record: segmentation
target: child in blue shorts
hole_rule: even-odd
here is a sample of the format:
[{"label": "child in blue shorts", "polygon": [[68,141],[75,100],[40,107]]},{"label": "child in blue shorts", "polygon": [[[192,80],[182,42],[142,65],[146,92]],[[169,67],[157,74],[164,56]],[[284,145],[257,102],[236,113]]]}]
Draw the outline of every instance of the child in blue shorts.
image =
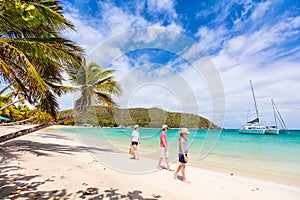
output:
[{"label": "child in blue shorts", "polygon": [[187,181],[185,174],[185,166],[188,161],[188,142],[187,137],[189,133],[187,128],[182,128],[180,132],[179,143],[179,153],[178,153],[180,165],[178,167],[175,173],[174,172],[174,176],[177,180],[177,175],[179,172],[180,170],[182,173],[182,181],[187,182],[185,183],[189,183],[191,182]]}]

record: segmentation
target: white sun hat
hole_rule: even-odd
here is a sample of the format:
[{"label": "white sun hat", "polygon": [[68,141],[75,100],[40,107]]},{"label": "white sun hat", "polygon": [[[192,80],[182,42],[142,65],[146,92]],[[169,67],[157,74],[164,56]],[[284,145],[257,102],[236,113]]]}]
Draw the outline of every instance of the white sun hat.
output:
[{"label": "white sun hat", "polygon": [[189,134],[188,129],[186,128],[181,128],[180,132],[183,133]]},{"label": "white sun hat", "polygon": [[134,129],[139,128],[139,125],[136,125],[135,124]]},{"label": "white sun hat", "polygon": [[168,125],[164,125],[163,124],[162,129],[168,128]]}]

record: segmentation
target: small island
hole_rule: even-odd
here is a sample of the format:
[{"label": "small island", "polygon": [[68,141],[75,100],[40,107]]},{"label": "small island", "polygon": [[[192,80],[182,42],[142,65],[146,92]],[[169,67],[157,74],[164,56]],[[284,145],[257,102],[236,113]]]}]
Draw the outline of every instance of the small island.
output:
[{"label": "small island", "polygon": [[[162,109],[158,108],[131,108],[127,109],[115,107],[108,107],[99,106],[95,107],[92,107],[88,110],[76,118],[73,118],[63,122],[62,125],[78,125],[89,124],[94,126],[109,127],[132,127],[136,124],[138,124],[142,127],[149,128],[160,128],[162,124],[168,124],[170,128],[190,127],[196,129],[220,129],[220,127],[216,125],[212,122],[205,118],[195,114],[183,113],[166,111]],[[59,113],[60,117],[64,117],[72,115],[73,110],[66,110]]]}]

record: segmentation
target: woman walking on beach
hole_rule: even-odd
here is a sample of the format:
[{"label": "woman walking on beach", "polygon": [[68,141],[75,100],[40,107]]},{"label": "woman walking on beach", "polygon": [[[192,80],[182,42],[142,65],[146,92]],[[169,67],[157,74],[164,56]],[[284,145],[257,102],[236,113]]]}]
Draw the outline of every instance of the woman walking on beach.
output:
[{"label": "woman walking on beach", "polygon": [[168,127],[167,125],[163,125],[162,128],[162,133],[160,135],[160,150],[161,148],[160,156],[157,169],[160,170],[162,169],[161,164],[161,163],[163,159],[164,158],[165,158],[167,167],[167,170],[172,171],[169,166],[169,162],[168,157],[169,159],[168,145],[168,141],[166,133],[168,131]]},{"label": "woman walking on beach", "polygon": [[140,126],[136,125],[135,124],[134,129],[132,133],[131,140],[131,144],[133,148],[134,156],[133,158],[137,160],[138,160],[138,154],[137,147],[139,143],[140,145],[140,140],[139,133],[138,131],[139,127]]},{"label": "woman walking on beach", "polygon": [[185,166],[188,161],[188,142],[187,137],[189,133],[187,128],[182,128],[180,132],[179,143],[179,153],[178,153],[180,165],[178,167],[175,173],[174,172],[174,176],[177,180],[177,175],[181,169],[182,175],[182,181],[189,183],[191,182],[187,181],[185,173]]}]

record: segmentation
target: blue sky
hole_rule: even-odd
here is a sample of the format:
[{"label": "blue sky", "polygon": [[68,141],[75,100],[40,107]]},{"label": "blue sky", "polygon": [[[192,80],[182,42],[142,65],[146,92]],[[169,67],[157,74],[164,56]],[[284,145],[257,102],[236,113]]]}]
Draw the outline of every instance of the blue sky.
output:
[{"label": "blue sky", "polygon": [[[289,128],[300,128],[300,97],[297,93],[300,89],[300,2],[291,0],[271,0],[261,1],[243,0],[237,1],[165,0],[132,1],[112,0],[108,1],[100,0],[76,0],[64,2],[65,16],[75,24],[77,31],[64,33],[66,36],[84,47],[90,60],[95,59],[89,55],[94,55],[109,39],[129,31],[146,28],[154,28],[168,30],[180,33],[192,39],[207,52],[222,81],[225,98],[225,117],[224,128],[238,128],[253,115],[253,106],[250,92],[249,79],[253,81],[260,115],[263,121],[268,124],[272,123],[272,109],[270,99],[274,99]],[[117,103],[122,107],[160,107],[172,111],[184,111],[197,113],[212,120],[212,105],[211,94],[206,79],[196,74],[191,63],[176,54],[159,49],[136,49],[126,53],[120,48],[111,49],[110,54],[122,55],[113,60],[108,67],[116,69],[116,79],[122,83],[123,96],[116,98]],[[66,96],[61,99],[61,109],[72,108],[71,96]],[[196,103],[198,108],[189,105],[192,97]],[[145,37],[138,39],[145,40],[150,39]]]}]

